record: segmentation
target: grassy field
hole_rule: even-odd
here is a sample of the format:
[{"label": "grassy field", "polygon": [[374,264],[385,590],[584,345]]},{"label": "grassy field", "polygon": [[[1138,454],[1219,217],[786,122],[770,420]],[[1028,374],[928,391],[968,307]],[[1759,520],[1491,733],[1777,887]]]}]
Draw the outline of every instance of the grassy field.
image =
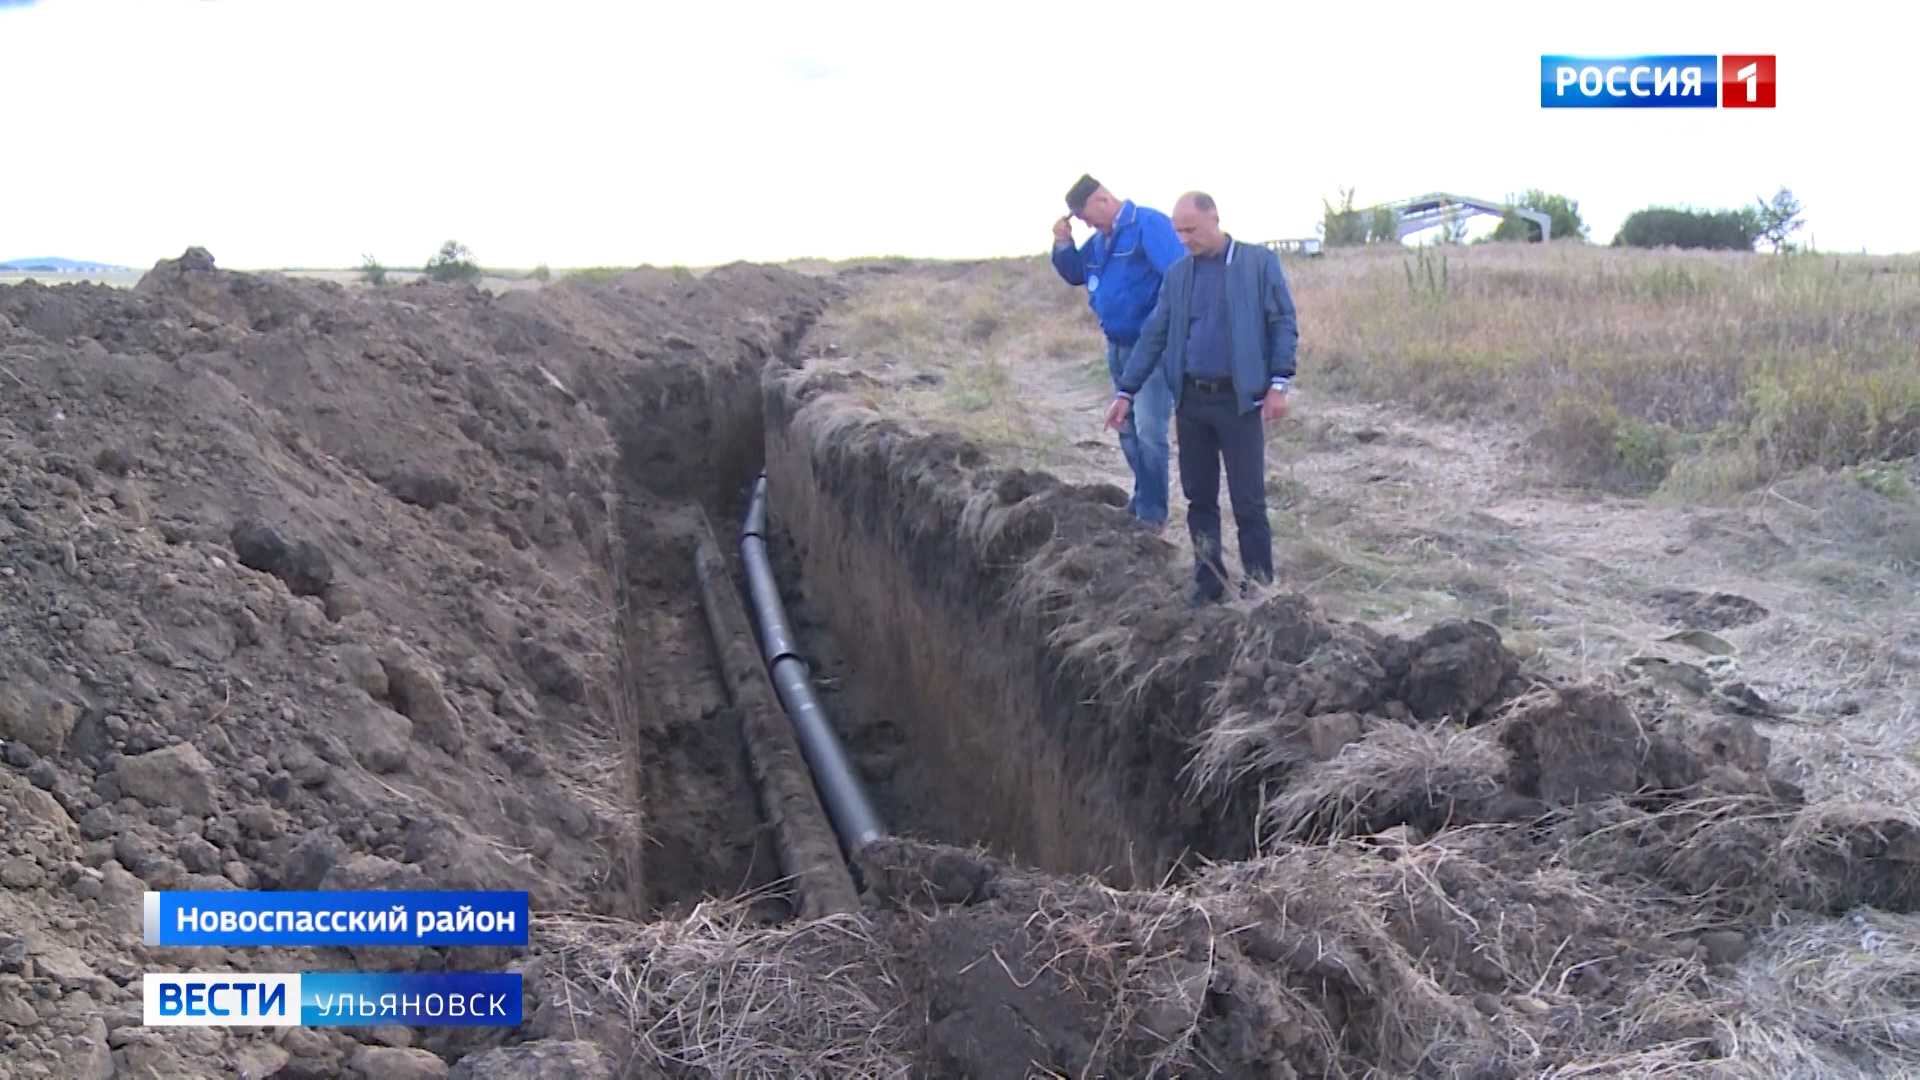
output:
[{"label": "grassy field", "polygon": [[[1284,586],[1308,591],[1330,613],[1392,627],[1457,615],[1489,620],[1537,669],[1584,677],[1666,650],[1670,594],[1728,592],[1755,599],[1776,616],[1734,634],[1766,691],[1813,710],[1861,707],[1835,727],[1795,729],[1796,752],[1845,790],[1920,791],[1920,690],[1903,675],[1920,645],[1920,615],[1908,614],[1920,551],[1914,432],[1920,428],[1920,259],[1630,251],[1557,244],[1336,252],[1286,263],[1302,320],[1299,372],[1290,419],[1269,428],[1267,500]],[[978,439],[1003,463],[1047,470],[1072,481],[1131,484],[1102,412],[1110,396],[1101,337],[1083,298],[1039,257],[972,264],[884,264],[846,275],[851,293],[814,331],[808,363],[845,371],[877,412]],[[1174,523],[1184,522],[1184,499],[1175,480]],[[1168,536],[1184,552],[1184,528]]]},{"label": "grassy field", "polygon": [[1524,422],[1570,477],[1604,485],[1691,495],[1751,488],[1807,466],[1850,467],[1915,453],[1920,419],[1920,259],[1626,251],[1558,243],[1543,250],[1495,245],[1381,257],[1368,253],[1324,259],[1297,272],[1308,380],[1375,399],[1402,402],[1435,415],[1463,417],[1489,411]]},{"label": "grassy field", "polygon": [[[1913,432],[1920,429],[1920,259],[1632,251],[1559,243],[1336,252],[1286,263],[1302,320],[1299,374],[1289,418],[1268,428],[1266,493],[1279,589],[1302,592],[1323,613],[1410,637],[1441,618],[1472,618],[1494,627],[1528,674],[1617,689],[1648,724],[1710,726],[1747,715],[1769,742],[1769,772],[1833,807],[1914,806],[1920,781],[1920,517]],[[1044,469],[1071,481],[1131,484],[1114,437],[1100,421],[1111,395],[1100,336],[1083,298],[1038,257],[973,264],[877,263],[841,273],[849,294],[807,338],[804,362],[841,375],[845,394],[910,427],[958,432],[985,445],[994,464]],[[1782,926],[1762,938],[1736,976],[1677,1009],[1723,993],[1747,1009],[1724,1071],[1640,1040],[1557,1076],[1910,1076],[1920,1047],[1909,1031],[1882,1037],[1879,1018],[1912,1010],[1868,1004],[1877,986],[1912,984],[1913,916],[1855,913],[1845,922]],[[1770,1002],[1838,1000],[1876,1040],[1866,1052],[1798,1027]],[[1173,484],[1167,585],[1184,589],[1192,562],[1179,481]],[[1236,525],[1225,522],[1226,548],[1237,571]],[[1343,756],[1356,775],[1376,766]],[[1665,935],[1651,920],[1634,932]]]},{"label": "grassy field", "polygon": [[[1920,424],[1920,258],[1625,251],[1575,244],[1340,251],[1287,264],[1301,319],[1300,389],[1404,406],[1440,420],[1501,419],[1525,429],[1537,454],[1569,481],[1610,489],[1696,497],[1755,489],[1809,466],[1855,470],[1867,484],[1898,485],[1897,476],[1874,463],[1914,455]],[[1103,384],[1098,334],[1079,291],[1067,289],[1039,258],[899,276],[867,291],[862,306],[840,317],[846,344],[891,360],[910,354],[946,367],[939,392],[907,390],[892,402],[918,414],[956,413],[953,422],[999,441],[1045,444],[1059,434],[1033,428],[1034,417],[1010,399],[1012,364],[1084,355],[1091,384]]]}]

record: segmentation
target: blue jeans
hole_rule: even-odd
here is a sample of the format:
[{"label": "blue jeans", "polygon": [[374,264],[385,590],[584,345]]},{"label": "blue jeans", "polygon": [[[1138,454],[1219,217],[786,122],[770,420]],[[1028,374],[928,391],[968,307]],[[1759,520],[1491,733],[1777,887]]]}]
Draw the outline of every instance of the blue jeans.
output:
[{"label": "blue jeans", "polygon": [[[1173,406],[1173,395],[1162,371],[1155,370],[1137,394],[1119,434],[1120,447],[1134,477],[1134,490],[1127,509],[1141,522],[1154,526],[1164,526],[1169,515],[1170,459],[1169,430]],[[1116,385],[1131,347],[1108,342],[1107,359],[1110,376]]]},{"label": "blue jeans", "polygon": [[1249,580],[1268,583],[1274,579],[1272,538],[1265,497],[1265,430],[1260,410],[1240,412],[1238,395],[1230,387],[1209,394],[1189,382],[1181,395],[1177,419],[1182,489],[1188,503],[1188,527],[1195,555],[1195,591],[1200,598],[1219,601],[1225,594],[1219,491],[1223,464],[1238,535],[1242,571]]}]

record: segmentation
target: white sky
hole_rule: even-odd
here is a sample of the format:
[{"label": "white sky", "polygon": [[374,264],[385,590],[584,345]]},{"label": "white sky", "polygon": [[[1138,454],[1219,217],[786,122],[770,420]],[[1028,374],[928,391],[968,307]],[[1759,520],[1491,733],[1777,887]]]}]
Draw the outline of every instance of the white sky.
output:
[{"label": "white sky", "polygon": [[[390,265],[419,263],[451,236],[495,266],[681,264],[887,254],[967,258],[1043,251],[1071,181],[1089,170],[1122,196],[1166,209],[1188,187],[1212,191],[1228,229],[1247,239],[1313,235],[1323,198],[1353,185],[1360,205],[1439,189],[1494,198],[1536,186],[1577,198],[1595,239],[1606,242],[1628,212],[1648,204],[1739,205],[1788,184],[1807,207],[1808,232],[1822,250],[1920,251],[1920,215],[1908,213],[1916,162],[1910,49],[1920,37],[1920,4],[1727,2],[1274,4],[972,2],[968,4],[525,0],[0,0],[0,81],[10,101],[0,149],[0,258],[55,255],[143,267],[198,243],[228,267],[349,266],[371,252]],[[1537,85],[1540,54],[1777,53],[1777,110],[1541,110]]]}]

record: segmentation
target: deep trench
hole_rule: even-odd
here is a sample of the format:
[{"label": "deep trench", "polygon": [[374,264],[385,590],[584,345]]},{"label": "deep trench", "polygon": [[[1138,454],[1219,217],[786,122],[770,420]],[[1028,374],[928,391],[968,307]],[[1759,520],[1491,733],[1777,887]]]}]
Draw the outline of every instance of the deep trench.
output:
[{"label": "deep trench", "polygon": [[[1163,879],[1191,855],[1236,858],[1231,845],[1203,840],[1211,826],[1166,819],[1151,808],[1178,802],[1148,783],[1168,749],[1147,739],[1118,749],[1106,735],[1074,741],[1064,734],[1103,724],[1047,666],[1041,643],[1020,641],[991,612],[955,599],[951,582],[928,581],[925,560],[901,554],[901,507],[857,507],[833,494],[850,486],[815,454],[780,406],[782,363],[765,374],[746,364],[724,375],[685,369],[662,388],[656,371],[626,414],[612,417],[620,441],[624,667],[621,678],[630,767],[644,825],[636,891],[629,873],[626,909],[646,914],[682,911],[697,901],[755,893],[758,914],[777,921],[799,910],[781,879],[781,854],[755,786],[745,740],[700,603],[692,556],[703,534],[725,552],[732,589],[750,611],[737,543],[753,480],[764,468],[771,484],[769,550],[788,614],[820,699],[891,834],[983,848],[1037,870],[1099,876],[1123,886]],[[781,425],[769,431],[766,414],[777,409]]]},{"label": "deep trench", "polygon": [[[729,581],[744,610],[752,610],[738,542],[753,479],[765,465],[759,376],[715,379],[687,372],[661,395],[657,385],[626,399],[645,403],[615,420],[620,452],[620,515],[623,659],[620,720],[635,736],[627,748],[646,838],[635,875],[644,888],[624,906],[635,914],[681,912],[704,899],[752,894],[757,917],[774,922],[796,913],[795,897],[784,885],[775,837],[753,781],[740,707],[730,702],[719,656],[703,613],[693,568],[695,546],[709,535],[726,557]],[[905,744],[901,711],[864,688],[860,673],[809,597],[799,554],[777,513],[768,537],[769,554],[794,633],[820,698],[886,825],[895,833],[948,842],[968,842],[930,791],[937,789]]]}]

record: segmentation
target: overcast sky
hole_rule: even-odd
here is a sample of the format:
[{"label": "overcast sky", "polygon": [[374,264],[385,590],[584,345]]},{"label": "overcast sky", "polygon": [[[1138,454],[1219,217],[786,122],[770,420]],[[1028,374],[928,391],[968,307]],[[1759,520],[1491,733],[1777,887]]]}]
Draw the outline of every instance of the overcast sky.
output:
[{"label": "overcast sky", "polygon": [[[1627,213],[1651,203],[1741,204],[1788,184],[1807,206],[1808,231],[1822,250],[1920,251],[1920,215],[1913,214],[1913,43],[1920,38],[1920,4],[1625,1],[1606,4],[1127,4],[1022,2],[697,4],[651,0],[0,0],[0,79],[10,102],[0,158],[0,258],[53,255],[145,266],[197,243],[228,267],[346,266],[370,252],[390,264],[417,264],[451,236],[497,266],[679,264],[876,254],[966,258],[1042,251],[1072,180],[1090,170],[1120,195],[1165,209],[1188,187],[1212,191],[1228,230],[1248,239],[1312,235],[1324,198],[1353,185],[1360,204],[1442,190],[1495,198],[1536,185],[1578,199],[1596,240],[1607,241]],[[1541,110],[1537,86],[1541,53],[1616,54],[1772,52],[1780,57],[1777,110]]]}]

